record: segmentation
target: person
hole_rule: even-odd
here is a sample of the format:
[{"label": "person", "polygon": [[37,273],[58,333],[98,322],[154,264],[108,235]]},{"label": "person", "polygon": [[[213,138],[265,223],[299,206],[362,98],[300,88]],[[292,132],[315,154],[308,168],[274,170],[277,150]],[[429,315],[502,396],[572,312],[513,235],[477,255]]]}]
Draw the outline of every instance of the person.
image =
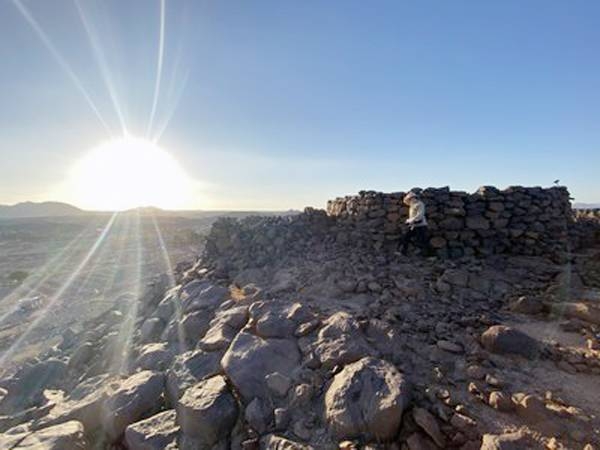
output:
[{"label": "person", "polygon": [[410,191],[403,199],[403,203],[409,207],[409,216],[405,223],[408,225],[408,230],[402,238],[402,247],[401,251],[402,255],[407,255],[408,247],[410,243],[414,243],[427,255],[431,253],[428,238],[428,230],[427,225],[425,205],[419,197],[417,193]]}]

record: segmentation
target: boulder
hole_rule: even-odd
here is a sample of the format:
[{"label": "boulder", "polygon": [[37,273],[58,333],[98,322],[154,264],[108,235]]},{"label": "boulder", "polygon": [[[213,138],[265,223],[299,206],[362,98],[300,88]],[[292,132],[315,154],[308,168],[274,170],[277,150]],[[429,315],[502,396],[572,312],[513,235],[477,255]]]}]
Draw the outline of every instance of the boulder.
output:
[{"label": "boulder", "polygon": [[51,358],[44,361],[31,365],[25,366],[9,379],[4,381],[2,387],[8,391],[1,402],[0,409],[0,413],[11,413],[25,409],[39,404],[44,401],[43,392],[45,389],[56,388],[60,388],[66,377],[68,366],[64,361],[55,358]]},{"label": "boulder", "polygon": [[530,296],[521,296],[510,304],[510,309],[515,312],[519,313],[528,314],[538,314],[544,311],[544,304],[539,298]]},{"label": "boulder", "polygon": [[205,445],[210,446],[228,437],[236,422],[238,415],[238,407],[235,399],[228,387],[223,376],[218,375],[201,382],[187,389],[177,404],[177,421],[185,435],[202,441]]},{"label": "boulder", "polygon": [[144,370],[163,371],[170,365],[174,357],[174,351],[170,348],[168,343],[164,342],[159,343],[152,343],[144,345],[140,350],[140,353],[135,363],[135,367]]},{"label": "boulder", "polygon": [[127,427],[125,431],[125,442],[129,450],[161,450],[166,448],[170,445],[174,446],[180,429],[176,422],[176,414],[175,410],[167,410],[149,418],[132,424]]},{"label": "boulder", "polygon": [[482,334],[481,339],[482,344],[486,350],[494,353],[505,354],[517,354],[531,359],[536,357],[540,351],[538,342],[526,334],[520,331],[507,326],[500,325],[496,325],[489,328]]},{"label": "boulder", "polygon": [[195,343],[205,335],[209,328],[209,324],[212,316],[204,310],[198,310],[187,314],[182,319],[180,325],[184,340],[189,343],[195,345]]},{"label": "boulder", "polygon": [[422,434],[418,432],[413,433],[407,438],[406,443],[409,450],[435,450],[439,448],[435,444]]},{"label": "boulder", "polygon": [[528,441],[526,436],[520,432],[515,432],[513,433],[507,433],[498,435],[492,434],[484,434],[482,438],[482,442],[480,450],[521,450],[528,447]]},{"label": "boulder", "polygon": [[248,308],[244,306],[240,306],[223,311],[219,311],[215,317],[210,323],[210,328],[204,337],[199,343],[199,347],[207,351],[212,351],[227,348],[237,333],[246,323],[248,319]]},{"label": "boulder", "polygon": [[177,356],[167,372],[166,386],[167,390],[167,396],[171,405],[175,405],[185,390],[198,382],[215,375],[221,372],[220,362],[222,355],[218,353],[209,353],[199,349],[189,351]]},{"label": "boulder", "polygon": [[600,325],[600,308],[588,305],[584,303],[572,303],[567,302],[561,303],[552,304],[551,308],[553,313],[561,317],[565,317],[579,319],[596,325]]},{"label": "boulder", "polygon": [[291,382],[290,378],[277,372],[267,375],[266,379],[267,385],[272,392],[278,396],[282,397],[286,395],[289,390],[291,386]]},{"label": "boulder", "polygon": [[410,391],[404,376],[391,364],[382,360],[367,357],[346,366],[335,376],[325,395],[325,415],[332,431],[340,439],[350,439],[360,437],[367,439],[390,440],[397,434],[401,421],[403,412],[409,403]]},{"label": "boulder", "polygon": [[165,380],[162,373],[147,371],[141,371],[111,386],[108,397],[104,403],[102,415],[102,422],[105,432],[112,441],[118,440],[125,430],[127,426],[140,420],[147,414],[152,412],[160,406],[160,399],[163,393]]},{"label": "boulder", "polygon": [[509,395],[506,394],[500,391],[492,391],[489,395],[488,404],[493,408],[503,412],[508,412],[514,410],[514,405]]},{"label": "boulder", "polygon": [[249,426],[255,430],[260,434],[264,433],[267,429],[272,419],[273,414],[267,405],[260,398],[254,398],[245,409],[244,417]]},{"label": "boulder", "polygon": [[50,410],[48,415],[42,419],[40,423],[49,425],[61,423],[66,421],[75,420],[82,423],[87,433],[94,431],[101,426],[101,415],[104,402],[108,395],[107,390],[111,380],[110,376],[104,374],[86,380],[75,387],[64,401],[59,402]]},{"label": "boulder", "polygon": [[92,343],[88,342],[84,342],[74,351],[69,360],[68,365],[69,370],[74,371],[78,371],[82,369],[92,358],[95,354],[95,349]]},{"label": "boulder", "polygon": [[252,318],[255,323],[255,330],[256,334],[264,338],[290,338],[300,323],[309,321],[314,318],[306,306],[296,302],[291,304],[271,302],[254,302],[250,308],[250,313]]},{"label": "boulder", "polygon": [[364,337],[357,321],[345,312],[338,312],[329,317],[324,324],[324,327],[318,332],[318,339],[314,346],[314,353],[325,368],[331,368],[337,365],[347,364],[358,360],[367,355],[371,354],[372,350],[368,345]]},{"label": "boulder", "polygon": [[215,308],[221,304],[229,295],[229,290],[222,286],[215,285],[208,281],[202,280],[194,280],[184,286],[180,293],[180,297],[184,313],[202,309]]},{"label": "boulder", "polygon": [[152,317],[145,320],[140,329],[140,336],[141,342],[145,343],[150,342],[155,342],[160,336],[165,326],[164,322],[161,318],[157,317]]},{"label": "boulder", "polygon": [[69,421],[36,431],[26,436],[17,446],[13,447],[13,450],[71,450],[84,449],[88,448],[87,444],[84,438],[84,427],[79,421]]},{"label": "boulder", "polygon": [[24,424],[18,425],[7,430],[4,433],[0,434],[0,449],[12,449],[22,441],[26,437],[31,433],[31,426],[28,422]]},{"label": "boulder", "polygon": [[298,368],[300,361],[300,353],[294,341],[283,339],[263,339],[242,330],[236,337],[225,354],[221,362],[223,369],[242,397],[245,402],[250,402],[254,397],[269,398],[269,392],[266,380],[267,375],[276,372],[291,378],[294,371]]},{"label": "boulder", "polygon": [[437,421],[433,415],[426,409],[418,407],[413,409],[413,417],[418,426],[436,443],[438,447],[445,448],[445,436],[441,432]]},{"label": "boulder", "polygon": [[515,399],[520,401],[515,401],[515,409],[518,415],[527,423],[539,431],[549,436],[559,436],[564,430],[564,424],[560,421],[558,416],[555,416],[551,410],[547,408],[544,401],[539,397],[535,395],[525,395],[523,396],[515,395]]}]

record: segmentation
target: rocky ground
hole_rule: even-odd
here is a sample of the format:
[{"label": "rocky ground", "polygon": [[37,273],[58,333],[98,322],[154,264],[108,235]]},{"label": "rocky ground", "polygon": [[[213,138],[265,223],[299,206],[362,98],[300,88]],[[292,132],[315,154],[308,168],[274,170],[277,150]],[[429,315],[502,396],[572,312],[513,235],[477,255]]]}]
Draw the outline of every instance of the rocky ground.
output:
[{"label": "rocky ground", "polygon": [[41,357],[29,361],[0,379],[0,448],[13,449],[301,449],[564,449],[592,449],[600,446],[600,284],[598,278],[600,249],[591,247],[558,259],[503,255],[449,260],[358,249],[350,239],[333,238],[326,219],[317,213],[290,219],[219,220],[213,227],[202,259],[179,267],[173,276],[157,277],[137,300],[134,315],[119,303],[102,315],[85,323],[80,332],[65,333],[61,342]]}]

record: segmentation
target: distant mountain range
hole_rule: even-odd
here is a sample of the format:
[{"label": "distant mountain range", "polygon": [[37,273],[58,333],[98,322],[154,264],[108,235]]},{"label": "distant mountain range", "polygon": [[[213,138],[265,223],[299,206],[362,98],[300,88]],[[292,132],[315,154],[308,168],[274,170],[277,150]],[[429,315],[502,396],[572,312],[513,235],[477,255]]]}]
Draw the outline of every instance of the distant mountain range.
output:
[{"label": "distant mountain range", "polygon": [[578,209],[595,209],[600,208],[600,203],[574,203],[573,206],[573,208]]},{"label": "distant mountain range", "polygon": [[[79,216],[89,214],[105,214],[110,212],[90,211],[86,211],[69,204],[60,202],[24,202],[13,205],[0,205],[0,219],[34,218]],[[201,218],[221,216],[240,217],[244,217],[250,215],[292,215],[300,212],[294,210],[284,211],[205,211],[201,210],[175,211],[163,210],[159,208],[148,206],[123,211],[124,214],[138,213],[142,215],[157,216],[176,216],[188,218]]]},{"label": "distant mountain range", "polygon": [[0,205],[0,218],[24,218],[47,217],[54,217],[80,215],[85,213],[84,211],[70,204],[58,202],[23,202],[12,205]]}]

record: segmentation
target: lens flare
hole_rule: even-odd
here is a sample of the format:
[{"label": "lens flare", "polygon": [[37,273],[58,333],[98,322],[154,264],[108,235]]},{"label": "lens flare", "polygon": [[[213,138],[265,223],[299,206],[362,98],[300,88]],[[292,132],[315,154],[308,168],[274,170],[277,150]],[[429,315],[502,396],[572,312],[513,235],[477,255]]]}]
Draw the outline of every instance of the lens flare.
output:
[{"label": "lens flare", "polygon": [[165,209],[181,209],[190,204],[193,188],[191,179],[187,176],[176,160],[166,151],[148,140],[127,137],[106,142],[93,149],[74,166],[66,188],[70,191],[74,202],[84,208],[109,211],[129,209],[142,206],[153,206]]}]

